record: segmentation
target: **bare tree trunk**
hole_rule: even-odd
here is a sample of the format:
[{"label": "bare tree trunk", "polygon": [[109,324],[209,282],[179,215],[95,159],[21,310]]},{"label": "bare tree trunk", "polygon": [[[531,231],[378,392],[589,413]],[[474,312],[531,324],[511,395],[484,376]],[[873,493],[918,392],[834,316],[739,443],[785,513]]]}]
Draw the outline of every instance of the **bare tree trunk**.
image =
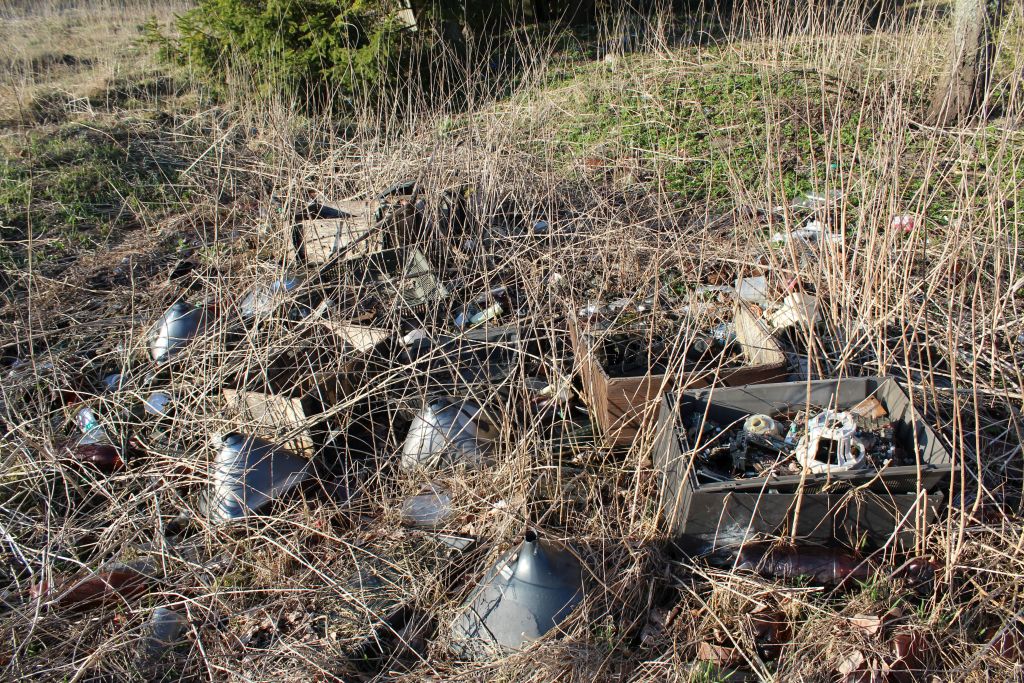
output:
[{"label": "bare tree trunk", "polygon": [[994,50],[994,40],[1002,14],[1002,0],[955,0],[953,33],[950,48],[950,62],[932,99],[928,117],[933,124],[942,126],[953,125],[978,112],[987,91],[991,76],[991,68]]}]

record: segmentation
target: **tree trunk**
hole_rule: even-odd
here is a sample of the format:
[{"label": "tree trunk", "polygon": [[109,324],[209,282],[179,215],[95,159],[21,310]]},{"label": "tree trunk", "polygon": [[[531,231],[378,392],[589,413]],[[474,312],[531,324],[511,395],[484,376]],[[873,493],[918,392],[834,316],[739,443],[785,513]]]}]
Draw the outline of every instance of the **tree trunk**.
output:
[{"label": "tree trunk", "polygon": [[989,85],[994,48],[994,40],[1002,14],[1002,0],[955,0],[953,33],[949,51],[950,61],[931,102],[928,118],[935,125],[944,126],[953,125],[979,112]]}]

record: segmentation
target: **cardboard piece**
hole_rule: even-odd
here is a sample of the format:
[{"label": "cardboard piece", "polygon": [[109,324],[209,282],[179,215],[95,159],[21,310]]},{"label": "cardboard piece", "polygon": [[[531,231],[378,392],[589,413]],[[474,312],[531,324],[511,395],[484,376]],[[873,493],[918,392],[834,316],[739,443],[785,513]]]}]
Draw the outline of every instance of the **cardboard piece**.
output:
[{"label": "cardboard piece", "polygon": [[276,395],[229,389],[223,389],[222,394],[228,412],[238,419],[238,428],[243,431],[280,445],[294,454],[309,458],[315,454],[315,446],[307,424],[307,419],[299,399]]},{"label": "cardboard piece", "polygon": [[737,386],[782,380],[787,372],[786,358],[778,342],[742,302],[736,302],[734,321],[737,340],[747,363],[740,367],[724,368],[719,372],[712,371],[680,372],[676,377],[649,373],[634,377],[610,377],[595,354],[594,341],[586,331],[577,331],[574,325],[570,329],[583,381],[585,399],[593,411],[592,416],[611,445],[626,446],[633,442],[642,428],[655,420],[660,399],[665,391],[716,385]]},{"label": "cardboard piece", "polygon": [[310,219],[302,222],[299,227],[300,247],[300,258],[311,264],[322,264],[327,262],[335,253],[370,233],[370,237],[347,252],[343,260],[349,260],[378,251],[382,248],[380,231],[376,231],[375,210],[372,203],[365,201],[346,201],[331,204],[330,208],[335,209],[341,217]]},{"label": "cardboard piece", "polygon": [[358,325],[347,322],[340,322],[324,320],[323,324],[344,341],[347,346],[360,353],[365,353],[392,336],[392,331],[387,329]]}]

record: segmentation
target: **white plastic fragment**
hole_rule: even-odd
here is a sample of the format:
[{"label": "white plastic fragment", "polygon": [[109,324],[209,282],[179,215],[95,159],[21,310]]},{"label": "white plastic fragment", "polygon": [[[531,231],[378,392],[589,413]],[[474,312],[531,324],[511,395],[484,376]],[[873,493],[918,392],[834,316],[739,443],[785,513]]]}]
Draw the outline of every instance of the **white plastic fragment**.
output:
[{"label": "white plastic fragment", "polygon": [[863,441],[856,436],[857,427],[853,415],[848,412],[825,410],[808,421],[806,434],[798,442],[795,453],[796,460],[812,473],[838,473],[861,467],[865,461],[867,449]]},{"label": "white plastic fragment", "polygon": [[143,408],[146,413],[159,417],[167,415],[172,400],[169,394],[161,391],[157,391],[150,394],[143,402]]},{"label": "white plastic fragment", "polygon": [[802,227],[794,229],[786,233],[777,232],[772,235],[771,242],[778,244],[788,244],[798,241],[806,243],[811,243],[828,242],[837,243],[842,241],[842,235],[828,232],[824,224],[816,220],[812,220]]},{"label": "white plastic fragment", "polygon": [[770,314],[769,319],[776,330],[797,325],[805,326],[809,328],[814,326],[819,322],[818,301],[815,296],[801,292],[793,292],[785,297],[780,308]]},{"label": "white plastic fragment", "polygon": [[740,300],[750,303],[765,305],[769,303],[767,279],[763,276],[758,276],[754,277],[738,278],[735,286],[736,294]]}]

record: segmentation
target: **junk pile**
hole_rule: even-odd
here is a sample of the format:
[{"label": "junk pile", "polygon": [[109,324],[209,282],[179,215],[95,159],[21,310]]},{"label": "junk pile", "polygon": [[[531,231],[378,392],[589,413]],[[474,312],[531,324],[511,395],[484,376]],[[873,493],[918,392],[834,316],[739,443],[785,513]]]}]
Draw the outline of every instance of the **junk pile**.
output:
[{"label": "junk pile", "polygon": [[[355,512],[369,490],[396,497],[391,508],[400,526],[376,540],[367,532],[331,572],[345,600],[331,613],[343,623],[347,657],[361,662],[390,638],[409,647],[400,631],[441,592],[459,606],[449,623],[432,629],[454,658],[478,660],[505,656],[557,632],[606,584],[592,576],[598,571],[548,515],[525,516],[503,500],[490,506],[513,516],[523,536],[512,546],[478,536],[451,481],[505,463],[509,443],[529,433],[566,473],[579,452],[600,450],[609,457],[650,444],[662,486],[661,509],[670,540],[711,563],[782,579],[800,578],[831,587],[869,574],[869,564],[841,549],[885,544],[894,534],[906,543],[938,514],[950,456],[895,380],[885,378],[795,379],[775,332],[818,324],[818,301],[798,288],[774,300],[764,276],[739,278],[735,286],[703,283],[565,309],[553,319],[535,304],[525,280],[499,262],[504,240],[555,240],[557,219],[497,210],[478,220],[468,188],[447,192],[433,205],[414,183],[401,183],[370,200],[312,204],[299,213],[289,240],[289,271],[227,302],[181,292],[147,332],[147,361],[103,370],[98,392],[73,392],[61,399],[73,431],[66,450],[75,461],[108,475],[139,470],[164,453],[191,453],[194,485],[180,494],[192,503],[165,530],[169,546],[203,548],[201,529],[241,534],[297,502],[314,507],[316,497]],[[159,586],[161,573],[148,564],[145,572],[122,567],[36,588],[45,605],[79,610],[134,601]],[[159,605],[152,612],[141,660],[152,667],[197,630],[178,610]],[[188,392],[195,365],[212,366]],[[804,545],[786,550],[769,544],[781,537]],[[381,482],[392,475],[404,485],[389,490]]]},{"label": "junk pile", "polygon": [[898,466],[907,464],[908,455],[896,441],[894,427],[885,409],[873,395],[848,411],[839,411],[828,408],[814,407],[810,412],[799,410],[795,413],[755,414],[747,416],[740,426],[723,426],[691,414],[691,425],[687,435],[699,442],[702,431],[713,436],[713,443],[697,450],[697,477],[703,481],[727,481],[740,478],[797,474],[805,469],[812,473],[835,473],[866,468],[880,469],[888,465]]},{"label": "junk pile", "polygon": [[670,532],[691,549],[739,545],[763,534],[788,535],[827,543],[839,539],[856,545],[860,538],[883,544],[896,532],[909,542],[918,525],[933,521],[944,499],[943,486],[952,470],[950,454],[893,379],[876,377],[796,382],[669,393],[663,398],[659,420],[660,439],[655,451],[655,465],[665,476],[662,503]]}]

